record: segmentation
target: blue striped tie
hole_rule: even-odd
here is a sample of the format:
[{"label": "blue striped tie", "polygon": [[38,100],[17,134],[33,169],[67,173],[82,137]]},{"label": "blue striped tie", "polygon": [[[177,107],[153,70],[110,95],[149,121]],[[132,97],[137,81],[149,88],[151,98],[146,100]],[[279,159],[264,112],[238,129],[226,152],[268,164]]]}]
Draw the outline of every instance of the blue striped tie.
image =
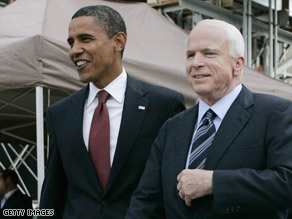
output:
[{"label": "blue striped tie", "polygon": [[205,165],[208,150],[212,143],[216,133],[216,130],[213,121],[216,116],[216,115],[210,108],[205,114],[203,117],[202,123],[198,129],[192,142],[192,146],[191,151],[189,158],[189,162],[188,167],[190,169],[203,169]]}]

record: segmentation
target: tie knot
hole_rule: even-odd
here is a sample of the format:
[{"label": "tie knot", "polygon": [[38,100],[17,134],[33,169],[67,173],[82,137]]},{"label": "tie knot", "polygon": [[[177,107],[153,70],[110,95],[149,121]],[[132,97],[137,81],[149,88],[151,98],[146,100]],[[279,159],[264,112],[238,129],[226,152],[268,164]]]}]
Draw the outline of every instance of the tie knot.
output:
[{"label": "tie knot", "polygon": [[103,90],[102,90],[98,92],[98,97],[99,103],[105,103],[110,95],[109,94],[107,91]]},{"label": "tie knot", "polygon": [[211,121],[213,121],[216,116],[216,113],[211,109],[209,109],[205,114],[205,118]]}]

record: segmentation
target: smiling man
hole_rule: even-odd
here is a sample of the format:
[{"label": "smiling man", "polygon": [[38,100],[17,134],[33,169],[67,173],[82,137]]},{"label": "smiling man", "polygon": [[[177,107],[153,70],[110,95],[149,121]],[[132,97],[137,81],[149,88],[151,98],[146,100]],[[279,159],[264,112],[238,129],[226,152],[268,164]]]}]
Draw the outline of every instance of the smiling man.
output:
[{"label": "smiling man", "polygon": [[203,20],[196,25],[190,34],[188,39],[186,65],[186,74],[195,92],[199,95],[200,99],[198,104],[167,121],[162,128],[152,147],[150,156],[138,187],[132,197],[130,207],[126,219],[155,218],[167,218],[250,219],[266,219],[287,218],[288,210],[292,205],[292,105],[291,101],[268,95],[251,93],[241,82],[242,71],[244,66],[244,43],[242,35],[234,26],[220,20]]},{"label": "smiling man", "polygon": [[81,81],[88,84],[85,88],[47,109],[46,116],[50,141],[50,153],[43,186],[40,207],[42,209],[54,209],[54,217],[71,219],[78,218],[116,218],[124,218],[129,205],[131,195],[136,188],[150,152],[150,148],[163,123],[169,118],[185,109],[183,97],[180,93],[162,87],[151,85],[135,79],[128,75],[122,65],[122,58],[127,39],[126,27],[123,19],[119,13],[110,7],[98,5],[81,8],[74,14],[69,26],[68,42],[71,48],[69,55],[77,70]]}]

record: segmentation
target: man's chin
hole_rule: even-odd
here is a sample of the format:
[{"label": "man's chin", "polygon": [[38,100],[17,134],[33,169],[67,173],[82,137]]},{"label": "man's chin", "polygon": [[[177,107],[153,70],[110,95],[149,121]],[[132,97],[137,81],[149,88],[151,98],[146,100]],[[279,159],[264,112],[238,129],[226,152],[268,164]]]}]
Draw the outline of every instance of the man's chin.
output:
[{"label": "man's chin", "polygon": [[87,77],[83,77],[82,75],[79,75],[79,78],[80,82],[85,83],[89,83],[90,81],[91,80]]},{"label": "man's chin", "polygon": [[204,85],[196,85],[192,84],[192,87],[196,94],[197,93],[199,96],[200,94],[203,95],[210,93],[210,88],[209,90],[208,86]]}]

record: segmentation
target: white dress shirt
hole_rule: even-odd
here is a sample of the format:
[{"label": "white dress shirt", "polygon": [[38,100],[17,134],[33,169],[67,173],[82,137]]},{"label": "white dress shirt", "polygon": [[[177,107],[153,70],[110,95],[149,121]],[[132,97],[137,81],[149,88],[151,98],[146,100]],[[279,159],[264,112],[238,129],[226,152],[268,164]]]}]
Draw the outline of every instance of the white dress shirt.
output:
[{"label": "white dress shirt", "polygon": [[[13,190],[12,190],[4,195],[1,201],[1,210],[7,201],[18,189],[17,188]],[[4,198],[5,196],[5,200]]]},{"label": "white dress shirt", "polygon": [[186,168],[188,168],[189,158],[191,152],[191,148],[197,131],[202,122],[202,118],[206,112],[210,109],[212,109],[216,114],[217,115],[213,121],[216,131],[218,130],[225,116],[232,104],[235,100],[239,94],[242,89],[242,84],[239,84],[229,93],[213,105],[209,106],[207,103],[200,99],[198,105],[199,103],[198,112],[198,116],[190,147],[188,155],[186,164]]},{"label": "white dress shirt", "polygon": [[[126,87],[127,83],[127,76],[126,72],[123,67],[122,73],[114,80],[103,89],[108,92],[110,96],[106,102],[106,105],[108,109],[109,114],[110,126],[110,161],[112,165],[117,144],[122,115],[125,96]],[[89,85],[89,92],[87,100],[86,99],[84,107],[83,124],[83,134],[84,142],[86,147],[88,151],[89,145],[89,137],[91,124],[94,112],[98,104],[98,99],[97,94],[101,89],[97,88],[94,84],[90,82]]]}]

